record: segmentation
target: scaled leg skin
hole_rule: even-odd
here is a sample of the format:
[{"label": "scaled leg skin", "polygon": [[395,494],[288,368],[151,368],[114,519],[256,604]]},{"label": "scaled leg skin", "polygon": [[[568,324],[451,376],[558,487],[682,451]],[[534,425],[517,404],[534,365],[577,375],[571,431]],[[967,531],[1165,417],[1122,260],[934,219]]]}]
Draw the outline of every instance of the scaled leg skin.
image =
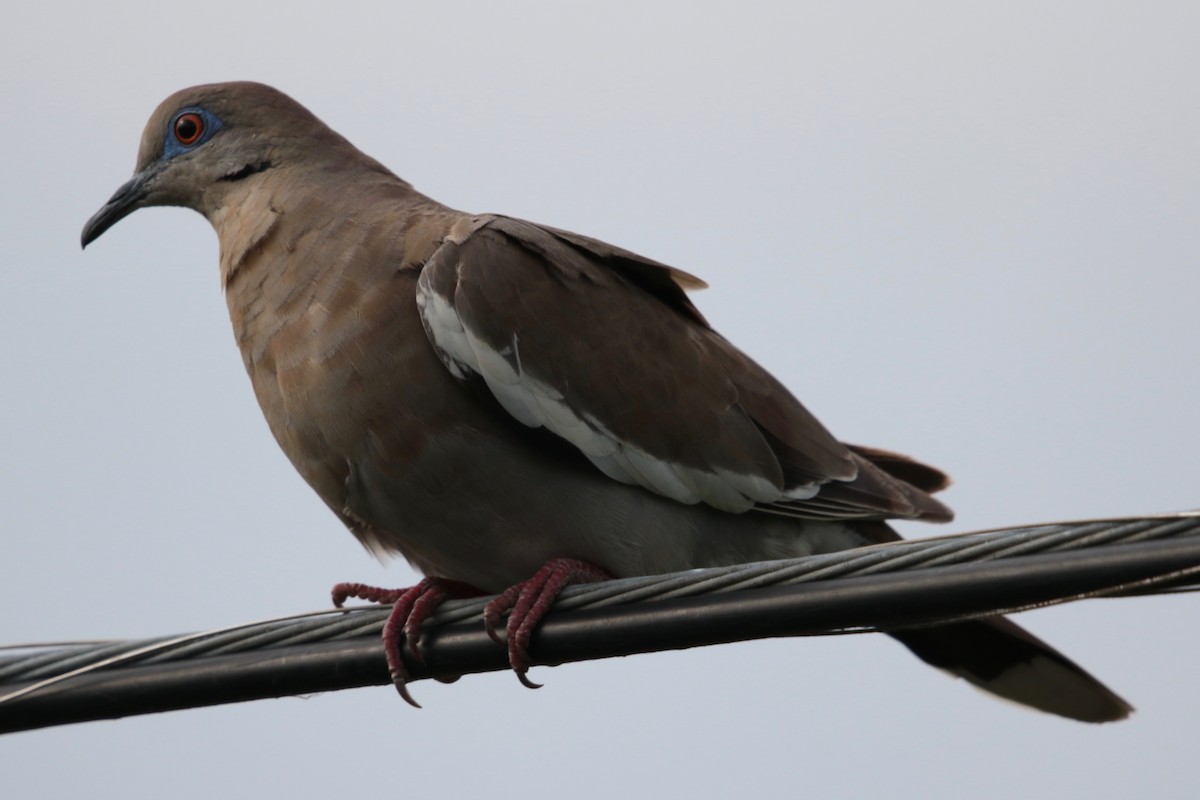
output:
[{"label": "scaled leg skin", "polygon": [[503,643],[497,631],[501,618],[506,611],[511,611],[505,626],[509,663],[522,684],[530,688],[540,688],[540,684],[530,681],[526,675],[531,664],[528,652],[528,646],[534,631],[564,588],[570,585],[610,580],[616,577],[603,569],[583,560],[564,558],[550,559],[532,578],[508,588],[489,603],[484,610],[485,627],[490,637],[498,643]]},{"label": "scaled leg skin", "polygon": [[383,604],[392,604],[392,610],[383,628],[382,638],[390,676],[397,690],[404,700],[415,707],[420,708],[407,689],[408,673],[403,660],[401,649],[406,641],[410,651],[418,662],[423,661],[423,656],[418,647],[423,623],[446,598],[476,596],[484,593],[466,584],[442,578],[428,577],[409,589],[388,589],[357,583],[340,583],[333,587],[331,594],[334,606],[340,608],[348,598],[356,598]]}]

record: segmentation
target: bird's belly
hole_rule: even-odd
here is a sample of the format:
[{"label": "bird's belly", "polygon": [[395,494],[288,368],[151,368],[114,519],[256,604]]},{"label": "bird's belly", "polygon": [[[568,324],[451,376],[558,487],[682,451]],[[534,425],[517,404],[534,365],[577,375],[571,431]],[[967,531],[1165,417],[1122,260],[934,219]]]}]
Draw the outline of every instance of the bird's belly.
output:
[{"label": "bird's belly", "polygon": [[457,431],[445,434],[430,442],[418,458],[406,463],[372,460],[355,465],[348,486],[347,510],[369,523],[378,546],[403,555],[423,573],[458,580],[494,593],[527,578],[551,558],[570,557],[591,562],[620,577],[740,563],[843,549],[861,544],[863,540],[841,524],[801,522],[755,514],[730,514],[702,505],[684,505],[637,487],[614,482],[582,458],[533,456],[518,431]]}]

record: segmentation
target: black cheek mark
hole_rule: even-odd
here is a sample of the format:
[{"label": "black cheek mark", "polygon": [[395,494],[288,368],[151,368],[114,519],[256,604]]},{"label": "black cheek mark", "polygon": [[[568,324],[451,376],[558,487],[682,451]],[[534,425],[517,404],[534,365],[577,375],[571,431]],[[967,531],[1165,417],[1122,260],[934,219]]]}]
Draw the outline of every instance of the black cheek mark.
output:
[{"label": "black cheek mark", "polygon": [[223,176],[220,180],[234,182],[265,171],[273,167],[272,161],[265,160],[253,164],[249,164],[236,171]]}]

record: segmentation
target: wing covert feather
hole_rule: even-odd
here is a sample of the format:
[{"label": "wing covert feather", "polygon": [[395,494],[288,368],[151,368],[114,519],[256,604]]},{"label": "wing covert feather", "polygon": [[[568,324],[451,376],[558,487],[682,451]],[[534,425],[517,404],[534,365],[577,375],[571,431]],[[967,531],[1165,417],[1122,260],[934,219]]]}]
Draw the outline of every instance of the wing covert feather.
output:
[{"label": "wing covert feather", "polygon": [[[595,240],[509,218],[476,216],[467,229],[448,237],[423,268],[418,285],[418,301],[427,334],[448,368],[458,377],[479,374],[505,411],[527,426],[543,426],[573,444],[606,475],[686,503],[704,502],[722,510],[741,512],[757,506],[775,513],[824,518],[841,512],[845,517],[912,515],[914,508],[892,479],[840,443],[774,378],[711,329],[683,292],[701,283],[687,274]],[[865,463],[871,474],[861,490],[843,498],[824,498],[806,516],[803,504],[830,482],[855,482]]]}]

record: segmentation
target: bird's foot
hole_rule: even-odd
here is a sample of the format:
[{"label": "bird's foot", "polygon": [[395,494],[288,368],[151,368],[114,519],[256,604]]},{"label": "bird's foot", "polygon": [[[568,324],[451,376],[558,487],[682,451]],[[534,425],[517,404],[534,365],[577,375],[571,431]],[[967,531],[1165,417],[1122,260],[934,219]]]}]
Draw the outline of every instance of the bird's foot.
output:
[{"label": "bird's foot", "polygon": [[483,593],[466,584],[441,578],[427,577],[414,586],[406,589],[389,589],[357,583],[340,583],[332,588],[333,605],[340,608],[348,598],[356,598],[392,606],[392,610],[383,628],[382,638],[390,676],[395,687],[404,700],[415,707],[420,708],[407,689],[409,675],[401,651],[406,641],[411,654],[419,662],[424,662],[424,657],[419,648],[422,624],[446,598],[478,595]]},{"label": "bird's foot", "polygon": [[601,568],[581,560],[565,558],[550,559],[532,578],[510,587],[487,604],[484,611],[485,627],[490,637],[498,643],[504,643],[497,631],[504,613],[510,612],[505,628],[509,663],[522,684],[530,688],[541,687],[527,678],[527,673],[531,663],[528,653],[528,647],[534,630],[549,610],[563,589],[570,585],[614,579],[613,575]]},{"label": "bird's foot", "polygon": [[[507,643],[509,663],[522,684],[530,688],[541,687],[528,679],[527,673],[531,664],[528,648],[533,633],[563,589],[570,585],[614,579],[613,575],[595,565],[577,559],[557,558],[549,561],[531,578],[510,587],[487,604],[484,611],[485,626],[490,638],[501,644]],[[340,583],[332,588],[333,605],[340,608],[346,600],[353,598],[393,606],[384,627],[382,636],[390,677],[401,697],[415,707],[420,708],[407,689],[409,675],[401,652],[406,642],[415,660],[423,663],[424,657],[419,647],[422,625],[443,601],[451,597],[469,597],[483,593],[466,584],[442,578],[428,577],[408,589],[389,589],[357,583]],[[507,611],[504,640],[498,633],[502,618]]]}]

